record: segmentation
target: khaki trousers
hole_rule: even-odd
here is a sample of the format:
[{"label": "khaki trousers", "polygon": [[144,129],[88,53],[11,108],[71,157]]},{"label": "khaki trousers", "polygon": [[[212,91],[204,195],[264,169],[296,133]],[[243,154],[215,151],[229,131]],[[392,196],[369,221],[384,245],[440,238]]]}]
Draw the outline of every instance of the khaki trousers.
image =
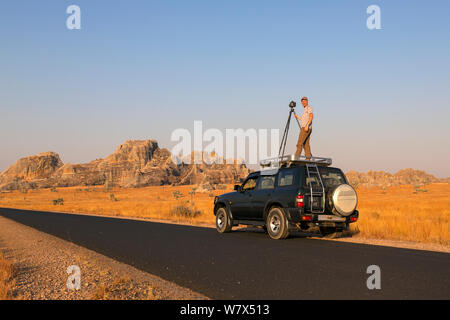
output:
[{"label": "khaki trousers", "polygon": [[303,147],[304,147],[305,151],[305,155],[308,159],[312,156],[311,152],[310,143],[310,136],[312,131],[311,127],[307,132],[303,127],[300,132],[297,144],[297,149],[295,154],[297,155],[301,155]]}]

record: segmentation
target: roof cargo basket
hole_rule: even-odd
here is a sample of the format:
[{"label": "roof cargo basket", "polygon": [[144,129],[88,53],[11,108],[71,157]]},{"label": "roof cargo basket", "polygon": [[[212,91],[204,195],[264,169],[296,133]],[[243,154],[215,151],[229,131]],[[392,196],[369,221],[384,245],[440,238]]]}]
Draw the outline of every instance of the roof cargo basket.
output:
[{"label": "roof cargo basket", "polygon": [[262,170],[274,169],[282,167],[289,167],[293,165],[300,165],[313,164],[319,166],[330,166],[332,163],[332,159],[323,157],[312,157],[308,158],[305,156],[301,156],[293,154],[294,155],[285,155],[285,156],[266,159],[260,161],[260,165]]}]

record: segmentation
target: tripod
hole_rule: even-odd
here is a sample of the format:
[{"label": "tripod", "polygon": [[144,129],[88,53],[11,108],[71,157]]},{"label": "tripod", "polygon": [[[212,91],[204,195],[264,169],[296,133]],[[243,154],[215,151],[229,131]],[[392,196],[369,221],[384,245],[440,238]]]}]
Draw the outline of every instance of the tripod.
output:
[{"label": "tripod", "polygon": [[[294,111],[295,105],[293,107],[290,103],[290,110],[287,122],[285,127],[283,136],[281,142],[279,150],[279,154],[278,155],[280,161],[283,156],[284,156],[286,144],[287,142],[290,124],[292,114],[295,114],[295,109]],[[295,118],[300,129],[301,129],[301,126],[298,119],[296,118]]]}]

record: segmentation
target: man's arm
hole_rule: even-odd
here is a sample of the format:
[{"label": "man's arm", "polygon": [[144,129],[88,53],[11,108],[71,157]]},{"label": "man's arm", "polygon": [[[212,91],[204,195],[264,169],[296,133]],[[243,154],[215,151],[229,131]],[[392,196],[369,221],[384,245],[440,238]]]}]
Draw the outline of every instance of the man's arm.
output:
[{"label": "man's arm", "polygon": [[306,130],[309,130],[309,127],[313,119],[313,113],[311,113],[309,117],[309,119],[305,127]]}]

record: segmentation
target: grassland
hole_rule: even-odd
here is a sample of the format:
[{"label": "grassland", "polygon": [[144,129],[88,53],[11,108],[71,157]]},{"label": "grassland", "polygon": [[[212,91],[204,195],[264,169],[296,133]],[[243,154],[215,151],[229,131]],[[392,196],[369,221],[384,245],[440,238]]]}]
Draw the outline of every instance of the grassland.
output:
[{"label": "grassland", "polygon": [[[177,222],[214,225],[213,206],[214,196],[222,193],[231,191],[232,186],[227,184],[226,189],[203,193],[195,192],[192,186],[163,186],[134,189],[117,189],[107,190],[103,187],[81,187],[34,190],[30,190],[25,193],[18,191],[0,194],[0,207],[67,212],[97,214],[128,217],[147,218]],[[450,184],[444,183],[436,183],[418,188],[410,185],[382,188],[358,188],[360,220],[350,228],[354,238],[397,240],[424,243],[433,243],[450,246],[449,220],[450,216]],[[190,210],[178,210],[185,206]]]}]

